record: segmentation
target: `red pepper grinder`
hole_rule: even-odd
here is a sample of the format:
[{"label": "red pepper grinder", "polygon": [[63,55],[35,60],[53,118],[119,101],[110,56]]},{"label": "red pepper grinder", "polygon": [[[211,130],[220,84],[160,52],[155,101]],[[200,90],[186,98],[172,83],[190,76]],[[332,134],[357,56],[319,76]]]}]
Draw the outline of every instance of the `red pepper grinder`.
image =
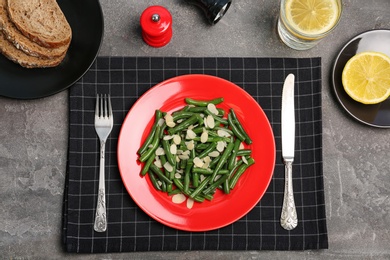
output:
[{"label": "red pepper grinder", "polygon": [[169,42],[172,37],[172,17],[169,11],[165,8],[161,6],[151,6],[146,8],[142,14],[140,20],[142,31],[142,36],[144,41],[149,45],[156,48],[165,46]]}]

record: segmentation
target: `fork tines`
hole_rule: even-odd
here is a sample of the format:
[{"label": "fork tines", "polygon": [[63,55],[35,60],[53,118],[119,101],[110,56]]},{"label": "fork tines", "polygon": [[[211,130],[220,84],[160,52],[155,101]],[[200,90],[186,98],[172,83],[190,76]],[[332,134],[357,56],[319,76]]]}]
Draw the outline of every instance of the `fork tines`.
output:
[{"label": "fork tines", "polygon": [[97,94],[96,99],[95,117],[112,117],[112,109],[111,105],[110,96],[109,94]]}]

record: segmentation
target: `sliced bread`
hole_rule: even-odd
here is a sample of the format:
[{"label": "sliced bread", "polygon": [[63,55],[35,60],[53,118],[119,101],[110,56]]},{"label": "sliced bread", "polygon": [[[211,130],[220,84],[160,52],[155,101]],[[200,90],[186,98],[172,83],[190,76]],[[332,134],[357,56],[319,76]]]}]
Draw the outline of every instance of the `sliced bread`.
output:
[{"label": "sliced bread", "polygon": [[10,19],[13,23],[26,37],[42,46],[54,48],[69,44],[71,40],[72,34],[71,28],[56,0],[7,0],[7,8]]},{"label": "sliced bread", "polygon": [[23,51],[27,54],[33,56],[44,58],[53,58],[61,56],[66,52],[69,46],[69,43],[65,45],[61,46],[57,48],[50,48],[44,47],[30,40],[19,31],[10,20],[8,16],[8,12],[6,6],[7,0],[0,0],[0,28],[3,32],[7,39],[13,43],[15,47]]},{"label": "sliced bread", "polygon": [[28,55],[24,52],[16,48],[11,42],[7,40],[4,34],[0,30],[0,52],[9,59],[16,63],[17,63],[24,67],[29,68],[35,68],[54,67],[60,64],[65,57],[66,53],[59,57],[51,59],[44,59]]}]

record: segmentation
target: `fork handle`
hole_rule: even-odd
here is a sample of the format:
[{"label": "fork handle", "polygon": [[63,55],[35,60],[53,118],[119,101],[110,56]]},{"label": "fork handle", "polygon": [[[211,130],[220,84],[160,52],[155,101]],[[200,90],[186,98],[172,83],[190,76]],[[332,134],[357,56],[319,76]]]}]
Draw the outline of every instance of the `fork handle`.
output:
[{"label": "fork handle", "polygon": [[99,179],[98,198],[96,212],[94,227],[95,232],[102,232],[106,231],[107,227],[106,209],[105,182],[105,141],[101,140],[100,143],[100,158],[99,175]]}]

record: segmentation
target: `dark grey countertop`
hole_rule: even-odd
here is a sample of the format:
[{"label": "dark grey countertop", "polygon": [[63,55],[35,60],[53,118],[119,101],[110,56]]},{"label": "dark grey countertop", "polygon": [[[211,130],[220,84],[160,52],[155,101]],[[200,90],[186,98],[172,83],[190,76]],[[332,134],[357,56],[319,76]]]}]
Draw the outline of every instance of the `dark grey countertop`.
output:
[{"label": "dark grey countertop", "polygon": [[[390,0],[372,0],[366,1],[344,0],[344,9],[341,21],[337,29],[314,48],[308,51],[296,51],[287,47],[279,41],[275,28],[279,5],[278,1],[233,0],[233,4],[221,21],[214,26],[208,25],[199,9],[180,0],[165,1],[159,0],[130,1],[122,0],[101,0],[105,21],[105,34],[99,56],[176,56],[185,57],[220,56],[243,57],[311,57],[318,56],[322,57],[323,96],[323,162],[329,241],[329,249],[320,251],[290,252],[250,251],[203,251],[132,253],[92,255],[71,255],[64,253],[61,244],[61,216],[65,171],[67,155],[68,119],[68,95],[67,90],[46,98],[34,100],[17,100],[0,97],[0,245],[1,259],[59,259],[65,257],[88,259],[299,259],[390,259],[390,195],[389,130],[364,126],[345,113],[333,95],[330,80],[331,69],[337,53],[349,39],[362,32],[373,29],[390,29]],[[140,36],[139,19],[141,14],[149,5],[163,5],[171,12],[173,19],[173,37],[170,43],[162,48],[153,48],[145,44]]]}]

